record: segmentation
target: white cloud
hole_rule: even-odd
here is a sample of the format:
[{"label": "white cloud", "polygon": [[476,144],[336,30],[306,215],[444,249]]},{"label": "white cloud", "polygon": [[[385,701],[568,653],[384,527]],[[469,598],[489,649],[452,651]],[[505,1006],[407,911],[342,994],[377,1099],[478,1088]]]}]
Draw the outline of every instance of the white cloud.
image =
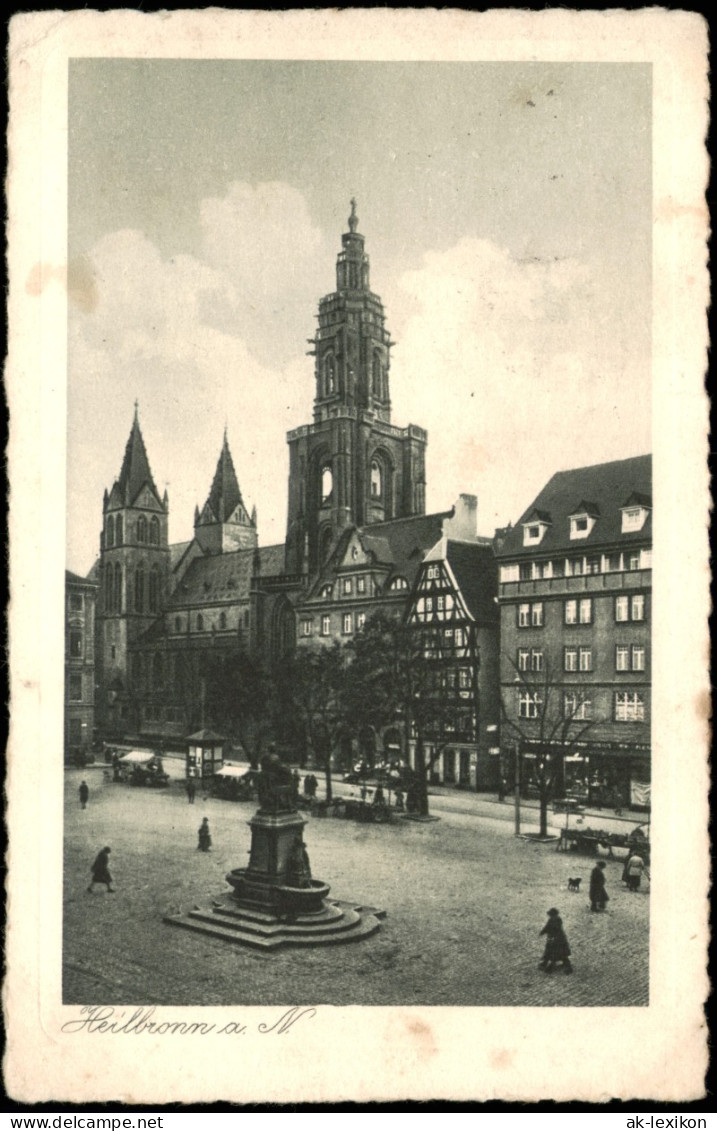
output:
[{"label": "white cloud", "polygon": [[393,402],[399,417],[429,426],[428,467],[428,503],[431,508],[444,508],[462,489],[478,494],[480,528],[489,534],[495,524],[515,520],[554,471],[649,450],[649,358],[638,373],[629,372],[622,334],[617,333],[599,296],[589,265],[575,260],[518,260],[490,241],[465,239],[446,251],[426,254],[422,267],[400,278],[401,301],[392,304],[403,327],[392,370]]}]

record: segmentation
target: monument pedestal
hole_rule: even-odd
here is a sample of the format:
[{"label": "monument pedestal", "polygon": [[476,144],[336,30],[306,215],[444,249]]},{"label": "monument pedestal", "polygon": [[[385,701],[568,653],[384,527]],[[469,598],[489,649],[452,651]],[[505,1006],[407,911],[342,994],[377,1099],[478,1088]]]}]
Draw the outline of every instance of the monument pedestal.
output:
[{"label": "monument pedestal", "polygon": [[273,949],[286,945],[329,945],[361,939],[377,931],[386,912],[344,901],[328,900],[330,885],[312,878],[303,838],[303,830],[307,822],[294,806],[290,791],[283,782],[272,787],[271,779],[259,796],[263,804],[249,823],[252,833],[249,863],[247,867],[234,869],[225,876],[234,892],[213,901],[211,910],[194,909],[186,914],[165,917],[165,922],[234,942],[263,949]]}]

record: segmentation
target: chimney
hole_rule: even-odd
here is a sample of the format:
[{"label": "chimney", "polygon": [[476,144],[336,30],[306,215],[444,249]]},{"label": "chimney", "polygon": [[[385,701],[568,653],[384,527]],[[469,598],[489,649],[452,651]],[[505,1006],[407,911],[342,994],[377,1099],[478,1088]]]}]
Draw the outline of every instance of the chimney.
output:
[{"label": "chimney", "polygon": [[477,496],[469,494],[462,493],[453,507],[453,514],[445,523],[444,532],[447,537],[456,541],[475,541],[477,537],[477,511],[478,503]]}]

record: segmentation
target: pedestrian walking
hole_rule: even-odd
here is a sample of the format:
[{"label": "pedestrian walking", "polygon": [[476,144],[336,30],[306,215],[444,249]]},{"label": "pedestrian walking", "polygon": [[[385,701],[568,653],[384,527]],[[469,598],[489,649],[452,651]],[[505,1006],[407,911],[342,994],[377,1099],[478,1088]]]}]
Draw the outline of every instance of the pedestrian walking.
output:
[{"label": "pedestrian walking", "polygon": [[89,798],[89,789],[85,780],[83,780],[79,788],[79,798],[82,810],[86,809]]},{"label": "pedestrian walking", "polygon": [[198,831],[198,842],[197,849],[207,853],[210,850],[212,841],[207,817],[204,817],[201,825]]},{"label": "pedestrian walking", "polygon": [[641,879],[646,867],[643,857],[636,853],[632,853],[627,860],[623,874],[624,879],[630,892],[636,892],[640,889]]},{"label": "pedestrian walking", "polygon": [[504,802],[507,790],[507,785],[505,777],[501,776],[499,780],[498,787],[498,799],[500,803]]},{"label": "pedestrian walking", "polygon": [[318,780],[313,773],[308,776],[308,795],[312,800],[316,797],[318,786]]},{"label": "pedestrian walking", "polygon": [[571,950],[558,909],[552,908],[547,911],[548,919],[540,935],[547,935],[545,948],[543,957],[539,965],[547,973],[551,973],[554,969],[556,964],[561,964],[566,974],[572,974],[573,968],[570,960]]},{"label": "pedestrian walking", "polygon": [[604,911],[609,898],[605,886],[605,862],[600,860],[592,871],[590,879],[590,891],[591,911],[596,912]]},{"label": "pedestrian walking", "polygon": [[398,789],[395,793],[395,807],[397,811],[404,811],[404,795],[402,790]]},{"label": "pedestrian walking", "polygon": [[94,883],[100,883],[105,884],[109,893],[114,893],[112,886],[112,878],[108,867],[110,847],[106,845],[98,854],[90,869],[92,877],[91,882],[87,889],[88,893],[92,893]]},{"label": "pedestrian walking", "polygon": [[186,784],[187,798],[189,804],[194,804],[196,795],[196,785],[193,777],[188,777]]},{"label": "pedestrian walking", "polygon": [[298,800],[299,797],[301,780],[299,772],[295,769],[292,774],[292,784],[294,800]]}]

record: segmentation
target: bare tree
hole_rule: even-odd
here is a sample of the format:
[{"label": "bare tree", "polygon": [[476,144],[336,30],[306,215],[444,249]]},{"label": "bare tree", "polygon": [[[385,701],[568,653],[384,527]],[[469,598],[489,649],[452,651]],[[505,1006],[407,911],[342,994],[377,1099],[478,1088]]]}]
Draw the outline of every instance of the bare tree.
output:
[{"label": "bare tree", "polygon": [[561,775],[563,756],[589,732],[598,720],[592,717],[592,704],[590,688],[586,686],[567,684],[557,674],[546,659],[538,671],[522,671],[510,657],[505,657],[514,672],[512,702],[506,704],[506,691],[501,698],[502,729],[515,740],[520,758],[521,749],[528,746],[535,755],[535,778],[538,790],[540,813],[540,836],[547,836],[549,804]]}]

